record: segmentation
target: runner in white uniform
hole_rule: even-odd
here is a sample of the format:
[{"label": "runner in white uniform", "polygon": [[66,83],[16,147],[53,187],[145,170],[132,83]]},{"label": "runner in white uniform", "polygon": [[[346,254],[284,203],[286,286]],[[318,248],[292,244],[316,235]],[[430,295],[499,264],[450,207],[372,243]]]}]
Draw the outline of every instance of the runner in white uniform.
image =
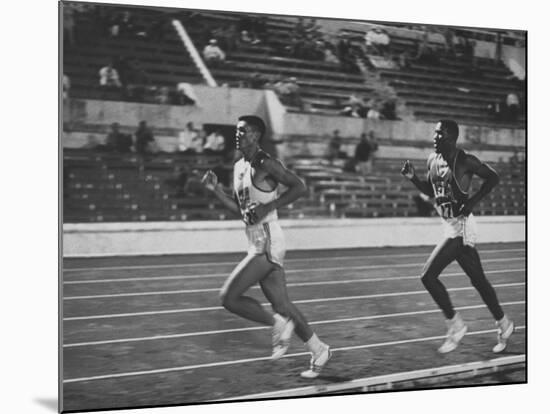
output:
[{"label": "runner in white uniform", "polygon": [[[417,177],[411,163],[406,161],[401,173],[410,180],[422,192],[435,199],[435,207],[442,219],[444,230],[444,238],[434,250],[424,268],[422,276],[422,282],[442,311],[447,319],[448,331],[446,340],[438,350],[442,353],[450,352],[455,349],[467,330],[466,325],[453,307],[446,289],[439,279],[440,272],[455,259],[465,272],[494,317],[498,328],[497,343],[493,348],[493,352],[501,352],[506,348],[507,342],[514,329],[514,324],[503,312],[493,288],[485,276],[475,244],[477,232],[472,211],[476,204],[498,184],[499,178],[495,171],[476,157],[457,148],[458,126],[453,120],[442,120],[437,123],[434,134],[435,153],[429,155],[427,180],[422,180]],[[468,192],[474,174],[485,180],[480,189],[470,198]]]},{"label": "runner in white uniform", "polygon": [[[290,300],[287,293],[283,263],[285,252],[284,236],[277,220],[277,208],[291,203],[306,193],[307,189],[302,181],[279,161],[272,158],[258,146],[265,132],[265,124],[261,118],[251,115],[239,117],[236,129],[236,139],[237,147],[244,156],[235,163],[233,184],[235,199],[225,194],[214,173],[208,170],[201,181],[228,209],[241,216],[246,225],[246,233],[249,245],[247,256],[239,263],[225,283],[221,291],[222,304],[227,310],[247,319],[273,327],[273,351],[272,358],[276,359],[282,357],[289,347],[293,329],[311,353],[310,369],[300,373],[303,378],[316,378],[331,357],[330,347],[322,342],[311,329],[306,319]],[[246,291],[256,283],[260,284],[263,292],[276,313],[272,314],[263,308],[261,304],[253,298],[245,295]],[[279,196],[277,190],[279,182],[288,189]]]}]

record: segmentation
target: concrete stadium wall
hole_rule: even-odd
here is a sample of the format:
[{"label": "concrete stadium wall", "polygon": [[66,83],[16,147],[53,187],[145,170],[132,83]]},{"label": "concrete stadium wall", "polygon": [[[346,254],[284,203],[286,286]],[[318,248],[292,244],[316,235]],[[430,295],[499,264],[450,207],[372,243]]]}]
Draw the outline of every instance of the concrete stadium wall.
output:
[{"label": "concrete stadium wall", "polygon": [[[63,224],[63,257],[91,257],[131,255],[151,255],[230,252],[244,252],[246,248],[246,239],[244,233],[244,225],[239,221],[223,221],[219,222],[198,222],[116,223]],[[376,219],[280,220],[285,233],[287,250],[333,249],[342,248],[394,246],[435,245],[443,236],[439,218],[382,218]],[[485,216],[477,218],[479,233],[478,243],[525,241],[525,216]]]},{"label": "concrete stadium wall", "polygon": [[[415,147],[430,142],[435,124],[422,121],[389,121],[309,114],[287,113],[273,91],[261,91],[249,89],[212,88],[204,86],[195,86],[199,104],[195,106],[177,106],[91,100],[71,100],[63,110],[64,121],[71,125],[93,125],[106,127],[115,121],[126,127],[137,127],[139,121],[144,120],[153,127],[174,131],[172,135],[157,135],[156,140],[162,151],[176,151],[178,131],[182,131],[188,121],[192,121],[199,127],[204,123],[234,124],[239,115],[253,112],[265,118],[268,124],[268,133],[279,146],[279,153],[283,158],[298,155],[323,156],[328,140],[333,130],[338,129],[350,154],[362,132],[373,131],[377,138],[383,140],[378,157],[397,157],[424,158],[429,150]],[[495,151],[482,148],[491,146],[508,147],[525,148],[525,129],[496,128],[468,125],[460,125],[461,143],[477,145],[476,153],[488,161],[496,161],[500,158],[506,158],[511,154],[509,149]],[[74,130],[63,132],[62,141],[65,148],[81,148],[91,139],[102,143],[105,139],[105,133]],[[480,153],[479,148],[488,153]]]}]

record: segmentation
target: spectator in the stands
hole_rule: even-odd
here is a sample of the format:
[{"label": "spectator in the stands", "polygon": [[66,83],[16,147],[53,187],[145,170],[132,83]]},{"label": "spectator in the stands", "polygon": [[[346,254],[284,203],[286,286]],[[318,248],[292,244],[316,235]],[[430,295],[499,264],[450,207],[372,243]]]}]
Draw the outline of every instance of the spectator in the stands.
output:
[{"label": "spectator in the stands", "polygon": [[514,92],[510,92],[506,97],[506,112],[507,120],[511,122],[517,121],[519,113],[520,103],[518,95]]},{"label": "spectator in the stands", "polygon": [[258,72],[255,72],[251,73],[246,83],[247,83],[247,87],[254,89],[262,89],[266,81],[262,75]]},{"label": "spectator in the stands", "polygon": [[366,118],[369,119],[373,119],[377,120],[382,118],[380,111],[380,104],[377,100],[372,99],[367,106],[369,107]]},{"label": "spectator in the stands", "polygon": [[301,110],[303,109],[303,103],[300,92],[300,88],[297,82],[297,77],[290,77],[286,79],[283,79],[275,84],[275,90],[283,104],[292,106],[296,107]]},{"label": "spectator in the stands", "polygon": [[207,135],[204,146],[204,153],[209,153],[214,154],[223,152],[225,148],[225,139],[220,130],[216,129]]},{"label": "spectator in the stands", "polygon": [[206,62],[212,65],[216,65],[224,62],[226,57],[225,53],[221,50],[217,44],[217,39],[210,39],[209,44],[205,46],[203,52],[203,56]]},{"label": "spectator in the stands", "polygon": [[352,93],[349,98],[344,104],[345,105],[341,112],[342,115],[359,118],[365,118],[367,113],[367,109],[363,100],[359,97],[356,94]]},{"label": "spectator in the stands", "polygon": [[450,56],[454,58],[456,56],[455,41],[455,35],[454,30],[449,27],[445,27],[442,32],[442,34],[445,40],[445,53]]},{"label": "spectator in the stands", "polygon": [[191,153],[201,153],[203,150],[203,138],[199,132],[194,126],[192,122],[188,122],[184,130],[180,132],[178,140],[178,148],[180,152]]},{"label": "spectator in the stands", "polygon": [[340,131],[337,129],[333,131],[333,135],[330,140],[329,143],[326,154],[326,158],[332,163],[336,159],[343,159],[347,158],[347,154],[343,151],[341,149],[342,140],[340,136]]},{"label": "spectator in the stands", "polygon": [[[374,150],[373,145],[369,140],[366,133],[362,133],[360,140],[355,149],[354,158],[356,171],[362,175],[366,175],[372,173],[372,160],[371,155]],[[373,134],[371,130],[369,134]]]},{"label": "spectator in the stands", "polygon": [[432,52],[429,45],[429,32],[427,26],[422,26],[422,32],[419,39],[417,43],[417,51],[414,59],[421,61]]},{"label": "spectator in the stands", "polygon": [[320,34],[321,29],[317,22],[318,21],[314,18],[310,18],[308,22],[305,24],[304,29],[305,33],[311,35],[315,38],[316,38],[321,35]]},{"label": "spectator in the stands", "polygon": [[502,99],[495,99],[487,105],[487,109],[488,113],[490,119],[498,122],[503,120],[504,116],[504,111],[505,101]]},{"label": "spectator in the stands", "polygon": [[164,104],[164,105],[173,103],[172,102],[170,88],[166,86],[161,86],[156,89],[155,100],[156,103],[160,104]]},{"label": "spectator in the stands", "polygon": [[114,67],[112,61],[108,65],[100,69],[99,74],[99,81],[100,87],[110,89],[116,88],[117,89],[121,88],[122,86],[117,69]]},{"label": "spectator in the stands", "polygon": [[352,54],[352,48],[351,43],[346,34],[340,32],[340,39],[338,43],[337,48],[338,57],[341,63],[341,66],[344,71],[350,72],[355,70],[355,65],[354,60],[355,60]]},{"label": "spectator in the stands", "polygon": [[306,28],[303,17],[298,17],[298,19],[294,28],[294,37],[298,38],[302,38],[305,34],[306,32]]},{"label": "spectator in the stands", "polygon": [[366,52],[374,55],[385,56],[389,53],[390,38],[388,34],[383,29],[376,27],[372,28],[366,33],[365,38]]},{"label": "spectator in the stands", "polygon": [[135,148],[136,152],[140,154],[144,154],[151,153],[155,151],[155,142],[153,134],[150,128],[147,126],[146,121],[140,121],[138,128],[135,133]]},{"label": "spectator in the stands", "polygon": [[117,14],[114,18],[110,28],[110,33],[112,37],[124,37],[129,36],[135,34],[135,28],[132,16],[130,11],[125,11],[120,14]]},{"label": "spectator in the stands", "polygon": [[64,101],[68,100],[69,96],[70,86],[70,79],[64,72],[62,81],[63,93],[63,99]]},{"label": "spectator in the stands", "polygon": [[132,137],[128,134],[123,134],[119,129],[119,124],[115,122],[116,123],[111,124],[111,131],[107,134],[105,149],[109,151],[114,151],[124,153],[130,152],[132,145]]},{"label": "spectator in the stands", "polygon": [[324,52],[323,50],[324,56],[324,62],[329,63],[331,63],[340,64],[340,60],[336,56],[334,53],[332,44],[329,42],[324,42]]}]

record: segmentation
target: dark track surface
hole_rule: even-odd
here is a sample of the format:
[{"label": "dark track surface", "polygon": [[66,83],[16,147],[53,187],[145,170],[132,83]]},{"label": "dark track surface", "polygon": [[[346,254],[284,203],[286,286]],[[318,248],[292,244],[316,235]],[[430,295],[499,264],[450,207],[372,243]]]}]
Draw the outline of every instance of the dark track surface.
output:
[{"label": "dark track surface", "polygon": [[[290,296],[310,321],[314,330],[334,351],[333,358],[318,379],[311,381],[302,380],[298,375],[308,365],[309,355],[296,337],[287,356],[279,361],[269,361],[271,331],[230,314],[219,306],[218,291],[226,277],[243,254],[138,257],[64,260],[63,310],[64,410],[77,410],[195,403],[317,384],[331,384],[354,379],[497,358],[490,350],[495,343],[494,321],[458,265],[453,263],[445,271],[442,279],[469,327],[469,333],[456,351],[443,356],[435,352],[445,331],[442,315],[424,289],[418,276],[432,248],[426,247],[291,252],[287,254],[286,267]],[[486,273],[506,311],[519,327],[502,356],[525,354],[526,294],[525,243],[478,245]],[[526,380],[525,369],[518,369],[512,374],[456,381],[458,385],[521,382]],[[259,289],[253,288],[251,294],[266,303]],[[446,381],[441,386],[456,385]]]}]

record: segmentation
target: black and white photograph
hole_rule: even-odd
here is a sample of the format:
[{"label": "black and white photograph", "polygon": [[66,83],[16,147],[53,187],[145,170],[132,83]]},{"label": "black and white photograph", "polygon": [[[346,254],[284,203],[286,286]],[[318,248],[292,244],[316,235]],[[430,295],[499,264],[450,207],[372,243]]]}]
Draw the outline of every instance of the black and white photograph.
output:
[{"label": "black and white photograph", "polygon": [[244,402],[329,400],[354,395],[364,404],[382,394],[425,393],[426,397],[456,389],[513,389],[527,385],[527,69],[528,29],[517,26],[451,24],[430,19],[368,19],[349,10],[346,17],[293,12],[281,13],[190,7],[182,0],[177,6],[61,1],[59,7],[59,338],[59,412],[80,412],[213,404],[211,410],[233,409]]}]

